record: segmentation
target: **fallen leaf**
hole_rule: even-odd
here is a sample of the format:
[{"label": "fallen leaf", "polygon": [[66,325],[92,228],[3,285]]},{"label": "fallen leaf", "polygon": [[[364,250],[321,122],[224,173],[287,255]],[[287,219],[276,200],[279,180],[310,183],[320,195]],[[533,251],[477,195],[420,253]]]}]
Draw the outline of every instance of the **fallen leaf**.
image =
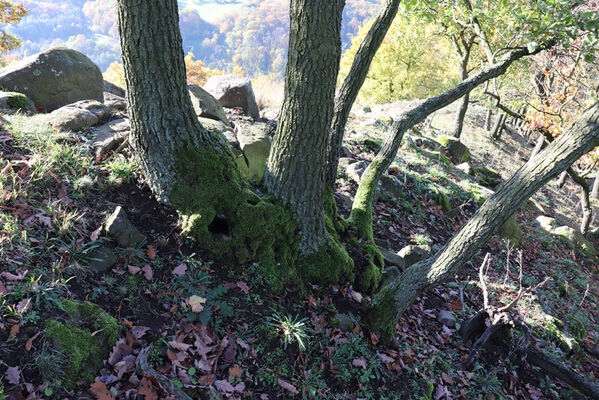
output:
[{"label": "fallen leaf", "polygon": [[294,394],[298,394],[299,393],[297,389],[291,384],[279,378],[278,377],[277,381],[280,386],[284,389],[289,391]]},{"label": "fallen leaf", "polygon": [[148,264],[146,264],[142,269],[143,274],[145,278],[149,281],[151,281],[153,277],[153,271],[150,265]]},{"label": "fallen leaf", "polygon": [[352,365],[356,367],[362,367],[363,369],[367,369],[367,365],[365,360],[358,358],[357,358],[352,361]]},{"label": "fallen leaf", "polygon": [[204,308],[203,304],[206,303],[207,299],[200,296],[194,295],[193,295],[188,298],[187,302],[188,304],[191,308],[192,312],[197,312],[195,313],[201,312]]},{"label": "fallen leaf", "polygon": [[90,234],[90,240],[94,241],[98,240],[99,237],[102,231],[103,225],[99,225],[101,226],[99,227]]},{"label": "fallen leaf", "polygon": [[249,294],[250,290],[249,286],[245,283],[241,281],[240,281],[236,284],[245,294]]},{"label": "fallen leaf", "polygon": [[88,389],[88,392],[94,396],[97,400],[111,400],[115,399],[111,396],[109,391],[104,382],[100,381],[94,381],[96,382],[92,383]]},{"label": "fallen leaf", "polygon": [[229,377],[232,378],[240,378],[243,372],[243,369],[240,367],[236,365],[235,366],[230,368],[229,371]]},{"label": "fallen leaf", "polygon": [[385,363],[389,363],[394,361],[394,359],[385,354],[381,353],[378,353],[379,358]]},{"label": "fallen leaf", "polygon": [[141,268],[137,267],[138,266],[127,265],[127,270],[128,268],[129,273],[134,275],[141,271]]},{"label": "fallen leaf", "polygon": [[216,380],[214,383],[215,388],[221,392],[228,393],[233,393],[235,390],[233,386],[226,380]]},{"label": "fallen leaf", "polygon": [[9,281],[18,281],[24,279],[28,272],[27,270],[18,270],[18,275],[13,274],[9,272],[5,271],[0,274],[1,277]]},{"label": "fallen leaf", "polygon": [[144,336],[147,331],[151,329],[149,327],[141,326],[134,326],[131,328],[131,332],[135,337],[135,338],[139,339]]},{"label": "fallen leaf", "polygon": [[0,296],[1,296],[7,293],[7,292],[6,288],[2,282],[0,282]]},{"label": "fallen leaf", "polygon": [[5,377],[10,384],[14,385],[18,385],[20,380],[20,368],[17,366],[13,367],[8,367],[5,373]]},{"label": "fallen leaf", "polygon": [[25,313],[29,308],[31,304],[31,299],[27,298],[26,299],[22,299],[17,305],[17,312],[21,314]]},{"label": "fallen leaf", "polygon": [[155,388],[154,388],[152,380],[148,376],[144,376],[141,380],[136,394],[145,396],[145,400],[158,400],[159,396]]},{"label": "fallen leaf", "polygon": [[37,338],[40,333],[41,332],[37,332],[33,337],[29,338],[26,342],[25,349],[28,351],[30,351],[32,347],[33,343],[33,341]]},{"label": "fallen leaf", "polygon": [[351,296],[353,300],[359,303],[361,303],[363,298],[362,294],[356,291],[352,290],[351,292]]},{"label": "fallen leaf", "polygon": [[448,374],[446,372],[442,372],[441,376],[442,376],[443,381],[450,385],[454,385],[455,383],[454,379]]},{"label": "fallen leaf", "polygon": [[156,258],[157,252],[154,246],[152,245],[147,245],[147,249],[146,253],[148,257],[150,260],[154,260]]},{"label": "fallen leaf", "polygon": [[174,275],[181,276],[185,274],[187,269],[187,265],[184,263],[182,263],[173,269],[172,274]]},{"label": "fallen leaf", "polygon": [[12,326],[11,325],[10,331],[10,335],[8,336],[16,336],[20,331],[20,324],[16,324]]}]

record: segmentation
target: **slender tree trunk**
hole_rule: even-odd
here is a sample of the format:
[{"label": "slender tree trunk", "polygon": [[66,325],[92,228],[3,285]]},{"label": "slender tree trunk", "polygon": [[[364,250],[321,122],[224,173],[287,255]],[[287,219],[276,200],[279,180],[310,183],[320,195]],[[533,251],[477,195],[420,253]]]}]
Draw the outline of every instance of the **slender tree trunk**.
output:
[{"label": "slender tree trunk", "polygon": [[593,182],[592,191],[590,197],[592,199],[599,199],[599,168],[597,171],[597,174]]},{"label": "slender tree trunk", "polygon": [[[441,95],[428,99],[416,107],[404,113],[387,131],[382,148],[362,175],[362,179],[357,191],[350,216],[350,221],[354,223],[360,237],[367,240],[371,240],[373,235],[372,230],[372,206],[377,184],[383,174],[394,160],[404,135],[407,130],[426,119],[432,113],[450,104],[483,83],[503,74],[513,62],[523,57],[534,54],[525,49],[519,49],[511,52],[505,60],[481,71]],[[539,47],[534,53],[541,51]],[[554,45],[550,42],[549,46]]]},{"label": "slender tree trunk", "polygon": [[265,188],[292,209],[302,227],[300,250],[304,255],[314,254],[329,241],[324,219],[325,171],[327,147],[333,112],[336,80],[339,68],[341,45],[341,17],[345,0],[292,0],[290,6],[290,36],[285,88],[285,98],[281,111],[273,147],[270,154],[264,179]]},{"label": "slender tree trunk", "polygon": [[[460,35],[460,39],[461,45],[458,41],[458,37],[454,39],[456,49],[460,57],[460,71],[462,82],[468,78],[468,67],[472,46],[473,46],[475,37],[471,36],[468,40],[464,36],[463,31]],[[453,137],[460,138],[463,129],[465,117],[468,109],[470,94],[468,91],[462,98],[454,125]]]},{"label": "slender tree trunk", "polygon": [[401,0],[387,0],[381,9],[355,56],[349,73],[338,91],[335,101],[335,109],[332,124],[331,136],[329,140],[329,150],[326,176],[327,186],[333,188],[337,175],[338,162],[341,155],[343,137],[348,117],[355,100],[367,76],[372,61],[396,15]]},{"label": "slender tree trunk", "polygon": [[495,140],[499,140],[504,129],[506,124],[506,120],[508,116],[507,114],[501,114],[497,124],[494,130],[492,137]]},{"label": "slender tree trunk", "polygon": [[534,158],[534,157],[540,153],[543,148],[545,144],[545,138],[543,134],[540,134],[539,139],[538,137],[537,142],[530,156],[529,160]]},{"label": "slender tree trunk", "polygon": [[560,176],[557,183],[558,187],[561,188],[563,187],[566,181],[568,176],[568,172],[566,171],[564,171]]},{"label": "slender tree trunk", "polygon": [[388,340],[394,335],[396,321],[416,298],[425,290],[440,284],[454,277],[462,267],[513,214],[520,207],[541,187],[551,179],[568,168],[579,158],[599,145],[599,102],[578,118],[572,127],[552,142],[543,153],[543,157],[534,157],[521,168],[490,198],[485,202],[477,212],[450,241],[443,249],[429,259],[418,263],[410,267],[376,295],[370,306],[368,317],[372,328]]},{"label": "slender tree trunk", "polygon": [[584,235],[586,235],[589,229],[593,214],[591,205],[590,200],[590,189],[588,184],[586,180],[575,172],[572,168],[568,168],[567,172],[569,175],[582,189],[581,204],[583,214],[581,220],[580,228],[580,232]]},{"label": "slender tree trunk", "polygon": [[492,122],[493,112],[492,108],[489,108],[487,111],[485,122],[485,129],[488,131],[490,131]]}]

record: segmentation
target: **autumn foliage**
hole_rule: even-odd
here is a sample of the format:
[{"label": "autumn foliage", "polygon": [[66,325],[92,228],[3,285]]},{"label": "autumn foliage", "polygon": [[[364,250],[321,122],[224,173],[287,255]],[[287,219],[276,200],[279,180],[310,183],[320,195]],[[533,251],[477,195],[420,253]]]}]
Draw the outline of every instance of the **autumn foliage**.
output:
[{"label": "autumn foliage", "polygon": [[[7,25],[8,24],[13,24],[18,22],[28,13],[22,2],[17,4],[10,1],[1,0],[0,3],[0,23]],[[17,47],[22,43],[19,38],[4,31],[0,31],[0,55]]]}]

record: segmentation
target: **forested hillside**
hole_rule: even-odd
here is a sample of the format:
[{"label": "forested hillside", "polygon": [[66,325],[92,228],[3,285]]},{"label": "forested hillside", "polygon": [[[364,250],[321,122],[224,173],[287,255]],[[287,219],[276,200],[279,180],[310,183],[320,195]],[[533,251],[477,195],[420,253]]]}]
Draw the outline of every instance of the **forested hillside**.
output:
[{"label": "forested hillside", "polygon": [[[188,0],[180,2],[180,25],[186,52],[191,51],[209,67],[230,70],[235,63],[250,75],[273,73],[280,78],[284,74],[288,36],[288,0],[234,0],[216,1]],[[48,48],[63,45],[76,49],[86,54],[104,71],[109,64],[120,59],[116,13],[114,0],[55,0],[51,1],[35,0],[24,0],[25,7],[31,11],[20,23],[10,27],[9,31],[22,39],[23,45],[7,57],[11,58],[34,54]],[[348,48],[351,39],[363,22],[374,15],[380,2],[376,0],[350,0],[344,12],[342,35],[344,48]]]}]

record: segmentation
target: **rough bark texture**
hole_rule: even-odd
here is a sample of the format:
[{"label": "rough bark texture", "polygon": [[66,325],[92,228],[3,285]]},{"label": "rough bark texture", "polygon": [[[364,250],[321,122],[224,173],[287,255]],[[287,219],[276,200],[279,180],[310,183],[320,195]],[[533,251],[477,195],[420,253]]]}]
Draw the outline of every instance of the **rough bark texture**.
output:
[{"label": "rough bark texture", "polygon": [[218,146],[218,140],[198,123],[187,89],[181,36],[178,24],[178,6],[176,0],[167,0],[156,2],[143,2],[132,0],[118,0],[118,15],[123,63],[124,67],[131,124],[130,142],[135,150],[140,166],[149,185],[156,197],[163,202],[168,202],[171,191],[176,180],[175,172],[176,154],[181,147],[187,144],[210,146]]},{"label": "rough bark texture", "polygon": [[490,132],[491,128],[493,114],[493,111],[490,107],[487,111],[486,117],[485,120],[485,129]]},{"label": "rough bark texture", "polygon": [[521,168],[491,197],[485,202],[473,217],[450,241],[442,250],[429,259],[413,265],[378,293],[371,304],[369,316],[373,329],[382,333],[388,340],[394,333],[397,319],[423,291],[451,279],[465,264],[528,198],[547,182],[571,166],[574,162],[599,144],[599,102],[585,112],[568,131],[561,135],[547,147],[545,151],[530,160]]},{"label": "rough bark texture", "polygon": [[412,127],[423,121],[432,113],[450,104],[483,83],[499,76],[506,72],[509,66],[515,61],[525,56],[535,54],[548,46],[542,46],[532,54],[526,49],[518,49],[511,52],[505,60],[483,70],[467,79],[453,88],[436,97],[429,98],[419,105],[403,114],[388,130],[381,149],[372,162],[364,172],[353,203],[350,220],[356,227],[361,238],[368,240],[372,240],[372,206],[377,185],[380,178],[394,160],[405,132]]},{"label": "rough bark texture", "polygon": [[367,76],[372,61],[396,15],[401,0],[387,0],[372,25],[364,40],[361,44],[354,58],[350,71],[339,90],[336,97],[329,148],[326,178],[328,187],[333,187],[337,176],[338,163],[341,153],[343,137],[348,117],[355,100]]},{"label": "rough bark texture", "polygon": [[283,104],[272,150],[270,154],[264,179],[265,188],[292,209],[301,226],[302,234],[300,250],[305,255],[315,254],[324,245],[328,243],[328,235],[325,225],[324,210],[326,153],[333,112],[336,80],[339,68],[341,45],[340,33],[342,12],[345,0],[292,0],[290,6],[290,37],[285,86],[285,99]]}]

